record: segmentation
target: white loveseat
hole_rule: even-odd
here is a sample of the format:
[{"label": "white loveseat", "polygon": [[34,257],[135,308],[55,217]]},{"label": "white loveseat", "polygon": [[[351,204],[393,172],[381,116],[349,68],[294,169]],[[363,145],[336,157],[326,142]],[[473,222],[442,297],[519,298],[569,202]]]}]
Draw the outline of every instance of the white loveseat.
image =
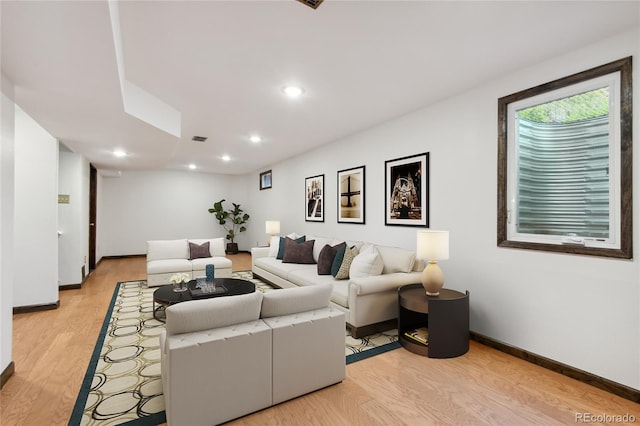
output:
[{"label": "white loveseat", "polygon": [[166,329],[160,335],[162,381],[168,425],[187,426],[219,424],[342,381],[346,376],[344,340],[345,319],[343,312],[329,306],[330,285],[307,288],[287,289],[268,292],[191,301],[172,305],[166,309]]},{"label": "white loveseat", "polygon": [[[147,242],[147,251],[146,255],[147,265],[147,283],[149,287],[169,284],[172,275],[176,273],[187,273],[191,279],[205,275],[205,266],[212,263],[215,267],[215,277],[230,277],[232,270],[232,261],[225,257],[224,238],[215,238],[213,239],[187,239],[165,240],[152,240]],[[209,250],[205,253],[197,248],[209,242]]]},{"label": "white loveseat", "polygon": [[340,239],[320,236],[305,235],[306,242],[313,240],[313,256],[314,264],[286,263],[276,258],[280,237],[272,237],[270,247],[252,248],[252,271],[254,275],[282,288],[314,285],[328,283],[332,284],[331,305],[343,311],[352,336],[357,338],[379,331],[395,328],[397,324],[398,288],[406,284],[419,283],[424,265],[423,261],[416,259],[415,251],[400,248],[357,241],[346,241],[347,247],[357,247],[359,252],[350,267],[348,279],[337,279],[332,275],[319,275],[317,263],[322,250],[326,245],[335,246],[345,241]]}]

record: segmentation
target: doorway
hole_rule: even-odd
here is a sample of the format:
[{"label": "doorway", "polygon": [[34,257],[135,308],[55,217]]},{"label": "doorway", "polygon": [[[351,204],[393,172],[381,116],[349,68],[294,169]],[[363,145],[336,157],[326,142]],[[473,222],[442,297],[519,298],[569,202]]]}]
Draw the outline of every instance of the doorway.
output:
[{"label": "doorway", "polygon": [[89,216],[89,257],[88,262],[89,272],[93,271],[96,267],[96,240],[97,196],[97,169],[90,163],[90,173]]}]

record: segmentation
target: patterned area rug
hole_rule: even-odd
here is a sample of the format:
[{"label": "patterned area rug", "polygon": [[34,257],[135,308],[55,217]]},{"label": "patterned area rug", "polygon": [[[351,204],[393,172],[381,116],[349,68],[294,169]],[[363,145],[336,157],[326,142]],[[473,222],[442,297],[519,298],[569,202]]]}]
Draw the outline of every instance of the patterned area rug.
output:
[{"label": "patterned area rug", "polygon": [[[159,336],[165,324],[153,318],[153,293],[157,288],[148,288],[145,281],[119,282],[116,288],[91,360],[69,422],[69,426],[84,425],[97,425],[104,426],[125,424],[135,426],[157,425],[166,422],[160,372],[160,359]],[[396,329],[354,340],[345,331],[345,352],[347,364],[399,347]],[[265,292],[274,290],[270,285],[252,277],[251,271],[233,272],[233,277],[253,281],[258,291]]]}]

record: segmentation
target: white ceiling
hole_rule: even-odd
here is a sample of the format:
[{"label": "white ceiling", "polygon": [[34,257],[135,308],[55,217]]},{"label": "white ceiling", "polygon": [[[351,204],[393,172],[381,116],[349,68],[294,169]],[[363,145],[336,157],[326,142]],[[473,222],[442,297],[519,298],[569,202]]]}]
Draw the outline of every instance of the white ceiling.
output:
[{"label": "white ceiling", "polygon": [[[239,174],[261,171],[286,158],[339,139],[529,65],[637,26],[640,20],[640,3],[636,1],[473,2],[447,1],[352,1],[326,0],[316,11],[296,1],[119,1],[120,30],[126,79],[181,112],[181,137],[175,137],[124,112],[109,7],[106,1],[1,1],[1,57],[2,71],[15,85],[16,103],[56,138],[103,170],[183,169],[193,161],[204,172]],[[294,82],[303,86],[306,94],[295,102],[282,96],[281,87]],[[265,141],[255,145],[247,140],[252,133],[259,133]],[[111,154],[116,147],[130,154],[120,159]],[[193,135],[209,137],[205,144],[191,141]],[[232,157],[227,164],[219,159],[224,153]]]}]

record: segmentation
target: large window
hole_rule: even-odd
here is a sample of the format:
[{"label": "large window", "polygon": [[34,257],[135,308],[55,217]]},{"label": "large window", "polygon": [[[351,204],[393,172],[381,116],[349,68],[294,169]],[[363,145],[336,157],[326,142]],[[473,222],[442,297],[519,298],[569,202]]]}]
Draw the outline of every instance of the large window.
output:
[{"label": "large window", "polygon": [[632,145],[631,132],[632,118],[631,57],[501,98],[498,102],[499,116],[498,159],[498,245],[502,246],[625,258],[631,258],[631,156]]}]

